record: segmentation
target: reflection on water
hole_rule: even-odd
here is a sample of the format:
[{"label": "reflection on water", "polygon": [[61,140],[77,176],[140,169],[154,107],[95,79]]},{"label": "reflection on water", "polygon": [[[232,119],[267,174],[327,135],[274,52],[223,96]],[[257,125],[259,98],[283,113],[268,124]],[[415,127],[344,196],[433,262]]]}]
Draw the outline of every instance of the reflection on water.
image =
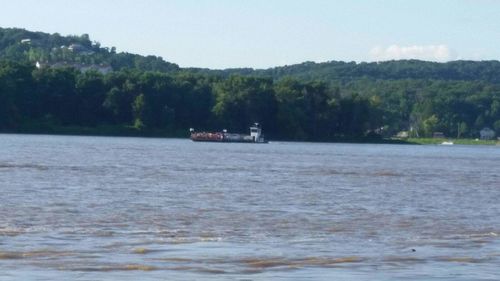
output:
[{"label": "reflection on water", "polygon": [[498,167],[499,147],[358,145],[338,144],[272,143],[266,145],[195,143],[185,140],[124,138],[0,135],[0,271],[6,272],[0,280],[166,280],[237,280],[333,280],[400,280],[407,277],[416,280],[494,280],[500,274],[497,267],[500,261],[500,196]]}]

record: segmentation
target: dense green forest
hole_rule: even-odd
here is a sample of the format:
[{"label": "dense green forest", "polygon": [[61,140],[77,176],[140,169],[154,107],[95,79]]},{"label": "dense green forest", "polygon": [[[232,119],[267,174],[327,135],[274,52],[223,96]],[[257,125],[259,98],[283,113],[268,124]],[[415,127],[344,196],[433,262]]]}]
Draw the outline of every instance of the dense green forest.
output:
[{"label": "dense green forest", "polygon": [[[376,138],[392,136],[400,131],[408,131],[415,136],[429,136],[438,131],[450,137],[477,137],[481,128],[490,127],[500,134],[500,61],[461,61],[438,63],[411,60],[374,63],[350,63],[346,62],[306,63],[262,70],[246,69],[211,70],[207,69],[181,68],[158,57],[116,52],[116,48],[102,48],[98,42],[92,42],[88,35],[69,36],[0,28],[0,132],[65,133],[90,133],[165,136],[186,136],[190,127],[202,130],[219,130],[225,128],[231,131],[246,132],[250,124],[260,121],[267,136],[276,139],[324,141],[351,138]],[[98,66],[106,65],[114,71],[101,71]]]}]

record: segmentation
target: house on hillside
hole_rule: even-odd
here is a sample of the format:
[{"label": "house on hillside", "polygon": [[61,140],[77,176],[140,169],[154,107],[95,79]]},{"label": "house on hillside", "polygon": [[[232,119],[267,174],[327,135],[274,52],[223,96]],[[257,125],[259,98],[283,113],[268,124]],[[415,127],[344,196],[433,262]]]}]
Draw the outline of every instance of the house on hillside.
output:
[{"label": "house on hillside", "polygon": [[90,55],[94,53],[95,52],[80,44],[74,43],[73,43],[68,46],[67,49],[75,53],[78,53],[86,55]]},{"label": "house on hillside", "polygon": [[485,140],[489,140],[494,139],[495,135],[495,131],[487,127],[484,127],[480,132],[480,139]]},{"label": "house on hillside", "polygon": [[38,61],[37,61],[35,65],[37,69],[46,68],[60,68],[69,67],[74,68],[81,72],[85,72],[93,70],[98,72],[104,75],[108,73],[113,71],[113,69],[110,65],[106,64],[92,64],[86,65],[88,64],[72,63],[65,62],[47,63],[42,63]]},{"label": "house on hillside", "polygon": [[433,138],[445,138],[445,136],[443,132],[433,132]]},{"label": "house on hillside", "polygon": [[78,69],[82,72],[91,71],[89,70],[94,70],[102,74],[106,74],[113,71],[112,67],[109,65],[105,64],[95,65],[97,64],[94,64],[90,65],[75,65],[74,67]]},{"label": "house on hillside", "polygon": [[80,52],[85,51],[88,49],[80,44],[78,44],[74,43],[69,45],[68,50],[75,52]]}]

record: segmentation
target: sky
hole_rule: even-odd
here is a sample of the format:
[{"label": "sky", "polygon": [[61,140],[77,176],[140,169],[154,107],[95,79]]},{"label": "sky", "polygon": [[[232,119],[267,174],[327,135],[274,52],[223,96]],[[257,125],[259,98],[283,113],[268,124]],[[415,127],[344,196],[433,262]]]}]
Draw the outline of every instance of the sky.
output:
[{"label": "sky", "polygon": [[265,0],[82,0],[78,1],[62,0],[0,0],[0,28],[15,27],[36,31],[66,35],[89,34],[91,39],[100,42],[103,47],[116,47],[117,51],[159,56],[182,67],[199,67],[217,69],[241,67],[264,68],[287,65],[309,61],[321,62],[330,61],[380,61],[396,59],[417,59],[442,62],[459,59],[474,60],[500,60],[500,0]]}]

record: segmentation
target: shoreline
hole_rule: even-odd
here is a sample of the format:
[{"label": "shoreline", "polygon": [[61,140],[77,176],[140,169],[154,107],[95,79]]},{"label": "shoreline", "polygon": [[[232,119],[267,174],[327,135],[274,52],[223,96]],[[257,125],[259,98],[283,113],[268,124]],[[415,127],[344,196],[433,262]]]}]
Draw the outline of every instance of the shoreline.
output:
[{"label": "shoreline", "polygon": [[417,144],[422,145],[440,145],[444,143],[445,142],[451,142],[452,145],[487,145],[491,146],[500,145],[500,140],[482,140],[478,139],[460,138],[459,139],[455,138],[408,138],[407,141]]},{"label": "shoreline", "polygon": [[[65,127],[51,128],[47,130],[36,130],[30,129],[10,130],[0,131],[1,134],[48,135],[73,136],[118,137],[160,138],[189,138],[189,133],[184,131],[172,133],[160,130],[150,130],[141,131],[133,127],[121,126],[105,126],[96,128],[84,127]],[[374,138],[338,137],[327,140],[297,140],[282,138],[270,139],[271,142],[275,141],[294,142],[327,143],[348,143],[371,144],[388,144],[411,145],[440,145],[444,142],[451,142],[455,145],[479,145],[500,146],[500,140],[485,140],[462,138],[458,139],[454,138],[409,138],[405,139],[391,138]]]}]

